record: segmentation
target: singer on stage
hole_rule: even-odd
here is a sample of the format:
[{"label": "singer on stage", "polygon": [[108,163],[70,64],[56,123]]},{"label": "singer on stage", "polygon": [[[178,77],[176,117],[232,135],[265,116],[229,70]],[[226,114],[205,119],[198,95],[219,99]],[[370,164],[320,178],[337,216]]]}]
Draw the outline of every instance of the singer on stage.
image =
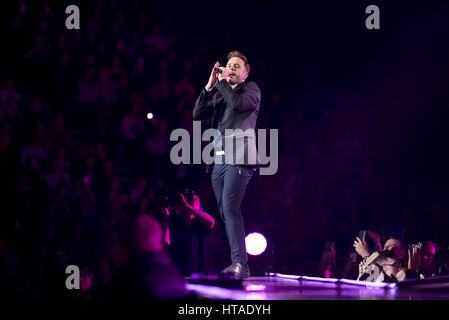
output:
[{"label": "singer on stage", "polygon": [[[248,259],[246,254],[244,223],[241,211],[241,205],[248,184],[254,171],[258,165],[255,135],[255,128],[260,105],[261,94],[258,85],[254,82],[245,82],[250,71],[250,66],[247,59],[241,52],[234,50],[228,54],[228,61],[225,68],[217,62],[212,69],[209,80],[196,101],[193,113],[193,120],[204,120],[212,117],[212,127],[217,129],[222,134],[213,141],[215,157],[211,178],[212,184],[221,218],[224,222],[231,253],[232,264],[222,272],[232,274],[238,277],[245,278],[250,276],[250,271],[247,263]],[[240,129],[245,133],[226,136],[225,129]],[[228,138],[233,140],[233,150],[226,150]],[[232,161],[225,155],[229,152],[233,153]]]}]

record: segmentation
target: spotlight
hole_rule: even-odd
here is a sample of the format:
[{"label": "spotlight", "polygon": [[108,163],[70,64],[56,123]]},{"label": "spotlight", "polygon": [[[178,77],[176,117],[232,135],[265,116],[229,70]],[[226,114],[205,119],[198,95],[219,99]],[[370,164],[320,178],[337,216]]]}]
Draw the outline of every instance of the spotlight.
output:
[{"label": "spotlight", "polygon": [[147,119],[149,120],[153,119],[154,116],[153,113],[149,112],[147,115]]},{"label": "spotlight", "polygon": [[266,249],[267,247],[267,240],[262,234],[255,232],[251,233],[246,236],[245,241],[247,253],[254,256],[262,254]]},{"label": "spotlight", "polygon": [[245,239],[246,250],[248,254],[248,262],[250,266],[252,276],[263,276],[266,274],[275,270],[276,264],[276,259],[275,255],[274,246],[270,239],[265,237],[262,233],[256,232],[252,232],[247,235]]}]

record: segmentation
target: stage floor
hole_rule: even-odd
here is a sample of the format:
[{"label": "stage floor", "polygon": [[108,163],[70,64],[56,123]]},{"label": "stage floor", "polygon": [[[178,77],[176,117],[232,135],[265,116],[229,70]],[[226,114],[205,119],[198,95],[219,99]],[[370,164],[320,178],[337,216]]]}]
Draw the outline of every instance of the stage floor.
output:
[{"label": "stage floor", "polygon": [[217,282],[209,281],[191,281],[188,285],[188,289],[194,292],[199,298],[210,299],[255,300],[449,300],[449,278],[429,283],[422,281],[418,285],[412,285],[375,283],[342,279],[329,279],[288,275],[272,274],[271,276],[259,277],[251,277],[242,281],[226,284],[226,281]]}]

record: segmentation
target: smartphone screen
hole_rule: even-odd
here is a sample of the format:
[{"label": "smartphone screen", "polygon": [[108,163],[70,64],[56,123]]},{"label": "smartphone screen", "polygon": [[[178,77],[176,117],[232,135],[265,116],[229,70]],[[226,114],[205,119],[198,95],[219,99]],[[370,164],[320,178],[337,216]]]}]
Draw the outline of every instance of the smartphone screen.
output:
[{"label": "smartphone screen", "polygon": [[366,234],[366,230],[361,230],[359,233],[358,237],[363,241],[365,238]]}]

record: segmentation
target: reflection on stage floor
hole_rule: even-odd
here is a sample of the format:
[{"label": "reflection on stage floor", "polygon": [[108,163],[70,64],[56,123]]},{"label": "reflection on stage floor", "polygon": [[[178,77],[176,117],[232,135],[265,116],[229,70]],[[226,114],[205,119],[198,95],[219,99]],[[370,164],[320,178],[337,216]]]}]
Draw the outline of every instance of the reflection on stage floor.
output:
[{"label": "reflection on stage floor", "polygon": [[188,289],[195,293],[199,298],[210,299],[253,300],[377,300],[449,300],[449,277],[434,278],[429,281],[408,281],[404,283],[378,283],[341,279],[331,279],[271,273],[263,277],[251,277],[243,280],[233,279],[225,279],[215,276],[192,276],[189,280]]}]

